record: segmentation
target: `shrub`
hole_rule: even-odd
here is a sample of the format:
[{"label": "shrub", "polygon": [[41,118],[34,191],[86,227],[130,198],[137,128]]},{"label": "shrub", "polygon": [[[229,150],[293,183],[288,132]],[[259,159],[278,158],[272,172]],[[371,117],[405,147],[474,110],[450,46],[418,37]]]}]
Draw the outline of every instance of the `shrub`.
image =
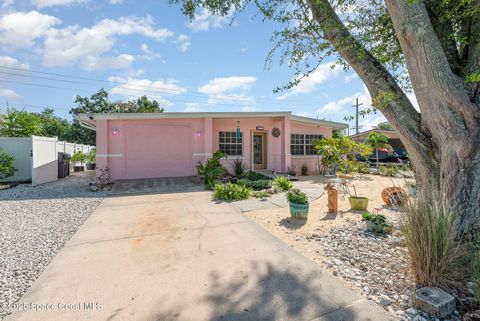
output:
[{"label": "shrub", "polygon": [[0,178],[5,178],[13,176],[16,170],[14,166],[15,158],[1,149],[0,150]]},{"label": "shrub", "polygon": [[252,180],[245,179],[241,179],[237,181],[237,182],[238,185],[242,185],[253,189],[256,190],[260,190],[267,189],[271,187],[271,181],[269,180],[264,180],[266,179],[252,181]]},{"label": "shrub", "polygon": [[81,151],[75,151],[71,158],[72,162],[83,164],[84,163],[86,159],[86,155]]},{"label": "shrub", "polygon": [[398,167],[394,165],[381,165],[379,168],[379,170],[380,174],[384,176],[393,177],[397,175],[399,171]]},{"label": "shrub", "polygon": [[214,186],[213,199],[218,200],[241,200],[248,199],[252,192],[250,188],[244,186],[231,183],[225,184],[217,184]]},{"label": "shrub", "polygon": [[273,180],[273,185],[285,191],[292,189],[293,185],[293,184],[288,178],[281,176],[283,177],[278,177]]},{"label": "shrub", "polygon": [[203,180],[204,184],[208,189],[212,189],[220,180],[226,173],[225,168],[220,164],[220,160],[225,157],[222,152],[216,151],[209,160],[208,159],[205,165],[200,162],[197,165],[197,175]]},{"label": "shrub", "polygon": [[301,175],[303,176],[307,176],[308,174],[308,166],[305,164],[303,164],[301,168]]},{"label": "shrub", "polygon": [[244,174],[246,167],[246,166],[243,162],[243,160],[239,159],[235,159],[233,164],[234,166],[234,176],[238,177],[242,177]]},{"label": "shrub", "polygon": [[95,164],[96,162],[96,150],[97,149],[93,148],[86,154],[86,162],[89,164]]},{"label": "shrub", "polygon": [[301,192],[298,188],[294,188],[287,192],[286,197],[288,201],[289,202],[299,204],[308,204],[308,199],[307,195],[303,192]]},{"label": "shrub", "polygon": [[253,191],[252,194],[252,196],[256,198],[260,198],[263,199],[271,196],[270,193],[269,193],[265,191]]},{"label": "shrub", "polygon": [[411,267],[418,286],[445,286],[454,285],[466,274],[465,267],[465,247],[456,240],[457,224],[456,216],[446,201],[438,196],[425,197],[425,195],[420,195],[416,200],[410,199],[406,206],[406,211],[401,221],[401,229],[405,238],[405,242],[409,252]]},{"label": "shrub", "polygon": [[357,171],[360,173],[365,174],[369,174],[370,172],[370,166],[366,163],[362,162],[358,162],[357,165]]},{"label": "shrub", "polygon": [[374,230],[375,233],[380,234],[391,233],[393,227],[389,224],[388,224],[385,216],[384,215],[375,213],[371,213],[367,211],[367,212],[362,213],[362,220],[365,221],[369,221],[375,224],[377,226]]},{"label": "shrub", "polygon": [[264,180],[268,179],[268,177],[260,173],[255,172],[251,171],[245,175],[245,179],[247,179],[253,181],[260,180]]}]

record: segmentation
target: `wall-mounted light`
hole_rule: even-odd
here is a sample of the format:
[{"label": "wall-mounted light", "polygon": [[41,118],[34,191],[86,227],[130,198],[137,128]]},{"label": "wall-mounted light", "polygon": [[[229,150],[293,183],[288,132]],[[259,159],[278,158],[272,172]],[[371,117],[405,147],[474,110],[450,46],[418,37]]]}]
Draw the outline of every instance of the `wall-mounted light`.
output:
[{"label": "wall-mounted light", "polygon": [[196,138],[200,138],[202,133],[199,129],[198,131],[195,132],[195,136]]},{"label": "wall-mounted light", "polygon": [[264,130],[264,126],[256,126],[256,130]]},{"label": "wall-mounted light", "polygon": [[110,130],[112,131],[112,135],[118,135],[119,133],[119,128],[115,127],[114,127]]}]

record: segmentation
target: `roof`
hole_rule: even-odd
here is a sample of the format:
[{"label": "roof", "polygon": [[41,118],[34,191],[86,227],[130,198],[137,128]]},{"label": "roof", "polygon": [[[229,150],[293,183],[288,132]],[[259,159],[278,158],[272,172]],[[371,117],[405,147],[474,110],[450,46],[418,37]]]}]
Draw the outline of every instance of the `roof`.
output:
[{"label": "roof", "polygon": [[81,126],[90,129],[95,130],[96,126],[96,120],[125,120],[148,119],[189,118],[249,118],[282,117],[290,117],[292,121],[296,122],[307,123],[335,129],[344,129],[348,127],[348,124],[294,115],[290,112],[164,112],[160,113],[109,113],[79,114],[74,117],[79,121]]},{"label": "roof", "polygon": [[396,135],[396,131],[395,130],[377,129],[372,129],[356,134],[351,135],[348,137],[353,138],[362,137],[367,135],[371,132],[376,132],[385,134],[390,135]]}]

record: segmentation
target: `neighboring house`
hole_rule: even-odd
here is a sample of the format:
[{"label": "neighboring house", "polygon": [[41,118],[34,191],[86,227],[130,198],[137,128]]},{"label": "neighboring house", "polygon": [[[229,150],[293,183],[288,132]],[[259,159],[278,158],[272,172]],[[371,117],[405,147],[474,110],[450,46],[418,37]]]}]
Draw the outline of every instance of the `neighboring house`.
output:
[{"label": "neighboring house", "polygon": [[[393,147],[395,154],[394,161],[398,158],[404,158],[407,154],[406,149],[404,146],[395,130],[374,129],[350,136],[353,140],[359,143],[363,143],[371,132],[375,132],[383,134],[389,138],[388,143],[390,145]],[[386,159],[388,153],[379,151],[379,157],[382,159]]]},{"label": "neighboring house", "polygon": [[293,115],[289,112],[247,112],[173,113],[141,113],[81,114],[76,116],[82,126],[96,131],[97,167],[109,166],[112,180],[123,179],[180,176],[191,176],[196,174],[196,165],[199,161],[204,162],[218,149],[227,155],[224,165],[231,171],[233,163],[232,159],[242,159],[248,169],[286,172],[288,168],[295,168],[298,172],[303,164],[307,165],[310,171],[317,171],[317,157],[311,143],[316,138],[331,137],[333,129],[346,129],[346,124],[326,121]]}]

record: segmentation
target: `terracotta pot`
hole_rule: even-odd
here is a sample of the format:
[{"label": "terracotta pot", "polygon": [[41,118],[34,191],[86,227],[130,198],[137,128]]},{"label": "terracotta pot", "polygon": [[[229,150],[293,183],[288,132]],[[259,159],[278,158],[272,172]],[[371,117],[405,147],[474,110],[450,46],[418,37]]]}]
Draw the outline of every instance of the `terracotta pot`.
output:
[{"label": "terracotta pot", "polygon": [[405,203],[405,202],[408,198],[408,194],[406,190],[402,188],[395,186],[393,187],[389,187],[382,190],[381,195],[382,200],[388,205],[401,205]]}]

